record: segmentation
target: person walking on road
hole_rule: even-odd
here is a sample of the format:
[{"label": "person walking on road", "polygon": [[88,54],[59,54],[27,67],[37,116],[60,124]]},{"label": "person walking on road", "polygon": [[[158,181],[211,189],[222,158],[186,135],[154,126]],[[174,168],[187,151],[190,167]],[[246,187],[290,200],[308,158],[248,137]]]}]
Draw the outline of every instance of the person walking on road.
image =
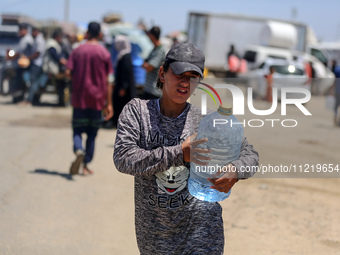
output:
[{"label": "person walking on road", "polygon": [[45,74],[43,74],[42,66],[43,64],[43,58],[45,51],[45,40],[42,33],[41,33],[37,27],[32,27],[32,31],[31,35],[32,35],[34,41],[33,48],[33,54],[29,56],[31,63],[30,68],[29,66],[30,82],[31,84],[28,91],[28,95],[27,99],[25,103],[28,104],[33,104],[34,97],[36,93],[39,89],[40,88],[44,86],[47,79],[44,79]]},{"label": "person walking on road", "polygon": [[237,74],[240,68],[240,59],[239,55],[236,50],[234,45],[232,43],[230,46],[230,49],[227,55],[228,70],[226,74],[226,78],[237,78]]},{"label": "person walking on road", "polygon": [[63,52],[61,42],[62,44],[63,34],[62,30],[57,30],[53,32],[52,38],[48,39],[46,45],[46,52],[44,56],[43,67],[43,71],[51,77],[55,78],[57,87],[58,97],[58,105],[63,106],[65,105],[64,94],[64,89],[66,88],[65,73],[65,68],[67,61]]},{"label": "person walking on road", "polygon": [[[201,108],[191,105],[187,101],[203,75],[205,58],[202,51],[192,44],[188,43],[178,43],[170,49],[163,64],[159,69],[157,86],[163,91],[161,99],[147,100],[133,99],[124,108],[119,118],[113,157],[115,165],[118,171],[135,176],[135,222],[138,247],[141,255],[158,254],[222,254],[224,249],[224,234],[222,216],[222,209],[219,203],[212,203],[200,200],[190,195],[187,184],[189,175],[190,161],[204,165],[202,161],[211,159],[207,156],[197,155],[197,153],[209,153],[210,150],[197,148],[197,145],[207,141],[204,139],[192,141],[192,131],[197,132],[198,126],[203,117],[201,113]],[[217,179],[211,179],[213,187],[219,191],[227,193],[238,180],[245,179],[252,176],[255,172],[244,172],[241,167],[258,165],[258,154],[244,137],[239,159],[231,162],[237,169],[230,177],[228,171]]]},{"label": "person walking on road", "polygon": [[273,90],[273,75],[275,71],[274,66],[270,66],[269,71],[271,72],[267,75],[265,75],[267,88],[266,89],[266,93],[265,100],[269,102],[272,102],[273,100],[272,92]]},{"label": "person walking on road", "polygon": [[131,57],[131,46],[130,42],[127,37],[122,35],[115,36],[114,45],[118,53],[116,69],[115,74],[115,84],[113,94],[114,113],[113,120],[113,125],[117,127],[118,118],[123,108],[131,99],[136,97],[136,88]]},{"label": "person walking on road", "polygon": [[159,89],[156,88],[156,84],[158,75],[158,71],[164,59],[165,55],[165,51],[159,39],[160,38],[161,30],[158,26],[153,26],[147,33],[154,46],[154,48],[151,52],[148,57],[144,62],[142,66],[147,72],[143,99],[156,99],[160,97],[162,93]]},{"label": "person walking on road", "polygon": [[[22,91],[19,96],[15,97],[17,98],[12,101],[15,103],[24,100],[25,93],[30,84],[29,73],[29,69],[30,63],[29,56],[31,56],[33,52],[33,48],[34,42],[33,38],[29,32],[30,27],[28,23],[19,23],[19,32],[20,40],[13,56],[9,56],[7,53],[6,60],[16,60],[18,65],[16,69],[15,83],[17,88]],[[20,104],[26,104],[24,102]]]},{"label": "person walking on road", "polygon": [[335,75],[336,78],[333,85],[332,92],[333,93],[335,98],[334,113],[334,122],[335,126],[340,126],[340,124],[338,120],[338,109],[340,106],[340,65],[338,65],[334,67],[333,71]]},{"label": "person walking on road", "polygon": [[[112,91],[113,71],[110,54],[105,47],[101,45],[98,41],[101,36],[100,24],[96,22],[92,22],[88,24],[87,41],[74,50],[73,50],[67,63],[66,74],[72,78],[72,92],[71,103],[73,107],[72,128],[73,126],[73,148],[76,158],[72,164],[70,170],[71,175],[78,173],[81,164],[83,163],[83,174],[85,175],[94,173],[87,165],[92,161],[95,147],[95,140],[97,133],[102,121],[102,114],[104,114],[106,120],[110,119],[113,115],[112,98]],[[87,137],[85,150],[82,143],[82,133],[86,133]]]}]

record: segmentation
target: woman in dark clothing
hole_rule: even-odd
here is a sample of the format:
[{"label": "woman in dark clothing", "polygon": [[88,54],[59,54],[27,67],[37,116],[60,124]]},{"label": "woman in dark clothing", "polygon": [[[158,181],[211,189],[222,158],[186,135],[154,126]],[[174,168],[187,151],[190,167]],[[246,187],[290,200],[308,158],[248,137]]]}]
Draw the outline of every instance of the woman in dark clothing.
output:
[{"label": "woman in dark clothing", "polygon": [[114,46],[118,53],[116,65],[115,76],[115,85],[113,95],[114,116],[113,117],[113,125],[116,126],[119,116],[123,108],[131,99],[136,97],[136,89],[133,71],[133,67],[131,59],[131,46],[127,36],[119,35],[115,37]]}]

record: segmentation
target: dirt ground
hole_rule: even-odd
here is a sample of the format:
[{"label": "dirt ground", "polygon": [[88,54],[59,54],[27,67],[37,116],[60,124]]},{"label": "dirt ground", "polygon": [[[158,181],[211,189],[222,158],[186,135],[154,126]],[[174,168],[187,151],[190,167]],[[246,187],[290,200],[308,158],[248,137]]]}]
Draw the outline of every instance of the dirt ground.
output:
[{"label": "dirt ground", "polygon": [[[70,121],[72,108],[57,108],[47,104],[43,107],[22,107],[10,104],[8,98],[0,97],[0,230],[0,255],[40,255],[116,254],[133,255],[138,254],[134,229],[133,177],[119,173],[113,165],[112,158],[115,130],[100,130],[97,140],[95,157],[91,166],[96,173],[92,176],[68,176],[68,170],[73,159]],[[332,255],[340,254],[340,173],[326,171],[320,174],[311,172],[312,165],[316,171],[317,164],[340,165],[340,128],[334,126],[332,112],[326,110],[324,96],[313,97],[306,107],[313,116],[305,116],[294,106],[288,107],[286,116],[281,116],[279,108],[270,119],[295,119],[299,124],[293,128],[286,128],[279,125],[272,127],[267,123],[261,128],[245,127],[245,135],[260,153],[260,163],[264,166],[285,166],[303,168],[303,173],[265,174],[257,173],[252,179],[237,182],[229,198],[222,202],[225,231],[225,254],[234,254],[285,255],[289,254]],[[269,119],[266,117],[255,117],[246,112],[245,119]],[[265,102],[256,102],[256,108],[267,107]],[[305,171],[308,163],[310,172]]]}]

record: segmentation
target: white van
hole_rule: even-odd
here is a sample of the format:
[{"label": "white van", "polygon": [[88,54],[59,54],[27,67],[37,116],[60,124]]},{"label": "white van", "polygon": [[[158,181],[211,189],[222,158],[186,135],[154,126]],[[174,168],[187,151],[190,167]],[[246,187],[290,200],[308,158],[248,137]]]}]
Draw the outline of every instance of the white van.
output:
[{"label": "white van", "polygon": [[304,63],[312,63],[313,68],[315,72],[315,80],[317,85],[316,87],[317,91],[311,91],[315,94],[323,95],[327,92],[334,82],[335,76],[320,60],[313,56],[308,53],[285,49],[281,48],[260,46],[256,45],[246,46],[244,57],[243,57],[247,62],[248,71],[257,70],[268,58],[273,59],[279,59],[289,61],[296,61]]},{"label": "white van", "polygon": [[[305,72],[304,64],[300,62],[294,61],[290,61],[279,59],[268,58],[256,69],[248,72],[248,86],[253,87],[253,97],[260,99],[265,99],[267,92],[267,84],[266,75],[270,74],[270,68],[274,68],[273,79],[273,88],[277,88],[278,92],[278,98],[281,99],[281,88],[302,88],[306,89],[310,91],[311,87],[308,76]],[[294,94],[290,92],[286,97],[293,98],[300,98],[302,95],[299,93]]]}]

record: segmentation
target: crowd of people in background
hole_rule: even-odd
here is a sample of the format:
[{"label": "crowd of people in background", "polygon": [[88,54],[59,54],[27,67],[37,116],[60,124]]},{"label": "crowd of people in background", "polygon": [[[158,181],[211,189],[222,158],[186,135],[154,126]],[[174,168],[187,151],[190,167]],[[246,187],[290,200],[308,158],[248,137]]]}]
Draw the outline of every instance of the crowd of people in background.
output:
[{"label": "crowd of people in background", "polygon": [[[54,84],[58,98],[57,106],[64,106],[68,104],[69,96],[72,92],[71,79],[65,73],[67,62],[73,50],[86,42],[88,38],[84,35],[83,40],[74,35],[64,33],[61,29],[55,30],[48,40],[38,27],[31,27],[25,23],[21,23],[19,27],[20,42],[15,54],[7,58],[18,61],[18,66],[16,76],[16,82],[25,84],[26,91],[22,101],[18,104],[25,105],[31,105],[38,104],[41,93],[38,93],[45,88],[47,84]],[[109,43],[102,34],[98,37],[98,42],[107,49],[110,54],[115,77],[112,99],[114,111],[113,117],[102,123],[102,127],[107,128],[113,128],[117,126],[118,117],[122,110],[125,104],[133,98],[138,97],[144,99],[150,99],[161,98],[162,92],[156,86],[158,71],[165,57],[166,49],[162,44],[160,40],[161,30],[159,26],[154,26],[145,32],[153,46],[149,56],[145,59],[140,67],[145,73],[144,78],[137,74],[136,69],[133,63],[133,59],[136,54],[136,47],[129,40],[128,35],[115,35]],[[247,70],[247,64],[245,60],[241,58],[234,45],[230,45],[226,58],[228,69],[226,72],[226,78],[237,78],[239,73],[245,73]],[[265,100],[272,102],[272,77],[275,70],[273,69],[266,75],[267,89]],[[337,82],[333,87],[335,98],[335,113],[334,122],[337,122],[336,118],[340,100],[338,96]],[[313,78],[315,78],[315,72],[311,63],[306,65],[306,73],[310,79],[313,91]],[[340,77],[336,63],[334,61],[332,69],[337,79]],[[173,40],[173,44],[179,43],[177,40]]]},{"label": "crowd of people in background", "polygon": [[62,106],[65,105],[64,96],[64,91],[67,85],[67,81],[64,76],[65,68],[70,51],[68,50],[70,44],[63,42],[64,38],[64,33],[60,30],[55,30],[52,35],[52,37],[46,40],[43,34],[38,27],[30,27],[29,24],[23,23],[19,25],[19,33],[20,39],[18,48],[16,50],[14,55],[7,57],[7,60],[17,60],[18,64],[16,72],[16,84],[23,84],[27,89],[22,101],[18,104],[27,105],[31,105],[39,101],[39,94],[36,93],[41,89],[45,87],[49,79],[52,79],[56,84],[57,91],[59,100],[58,105]]},{"label": "crowd of people in background", "polygon": [[[24,105],[33,105],[39,102],[39,92],[49,83],[53,82],[56,88],[58,97],[57,106],[63,106],[67,104],[65,97],[65,89],[69,90],[71,95],[73,139],[73,150],[76,157],[70,168],[70,175],[77,174],[83,163],[83,175],[94,173],[88,166],[93,157],[95,140],[99,127],[113,128],[117,126],[118,118],[124,107],[131,99],[138,97],[145,99],[153,99],[160,98],[162,94],[156,87],[158,71],[165,57],[165,50],[160,42],[161,30],[157,25],[144,32],[152,42],[153,48],[140,67],[145,71],[145,78],[143,84],[138,78],[138,92],[136,86],[135,71],[132,61],[132,46],[127,35],[116,35],[110,44],[105,43],[100,24],[96,22],[90,22],[83,41],[74,40],[74,37],[65,34],[59,29],[55,30],[50,38],[46,39],[38,27],[31,27],[27,24],[20,24],[19,29],[20,40],[19,47],[14,55],[7,58],[18,61],[16,78],[18,83],[23,83],[27,88],[22,101],[17,104]],[[82,142],[82,136],[85,132],[86,142]]]},{"label": "crowd of people in background", "polygon": [[[20,42],[15,55],[6,57],[9,60],[15,60],[19,63],[16,72],[16,82],[24,84],[26,90],[21,102],[17,102],[21,105],[34,105],[39,104],[40,94],[39,92],[44,89],[47,84],[54,84],[58,95],[57,106],[64,106],[68,104],[65,94],[65,89],[69,90],[72,96],[72,80],[65,73],[68,60],[73,51],[81,45],[87,42],[87,37],[88,33],[84,35],[84,39],[80,41],[77,37],[66,34],[60,29],[55,30],[51,35],[50,38],[46,38],[40,29],[25,23],[21,23],[19,27]],[[156,88],[156,82],[159,68],[165,57],[166,50],[160,42],[161,30],[159,26],[154,26],[150,29],[145,31],[153,46],[149,55],[144,61],[140,67],[144,70],[145,74],[142,83],[140,78],[135,77],[136,71],[132,63],[132,45],[127,35],[118,35],[114,36],[110,43],[106,43],[102,32],[98,38],[98,42],[107,49],[110,55],[114,72],[114,88],[112,96],[112,100],[114,108],[114,113],[113,117],[103,123],[103,127],[108,128],[116,127],[119,114],[127,102],[136,97],[147,99],[159,98],[162,91]]]}]

